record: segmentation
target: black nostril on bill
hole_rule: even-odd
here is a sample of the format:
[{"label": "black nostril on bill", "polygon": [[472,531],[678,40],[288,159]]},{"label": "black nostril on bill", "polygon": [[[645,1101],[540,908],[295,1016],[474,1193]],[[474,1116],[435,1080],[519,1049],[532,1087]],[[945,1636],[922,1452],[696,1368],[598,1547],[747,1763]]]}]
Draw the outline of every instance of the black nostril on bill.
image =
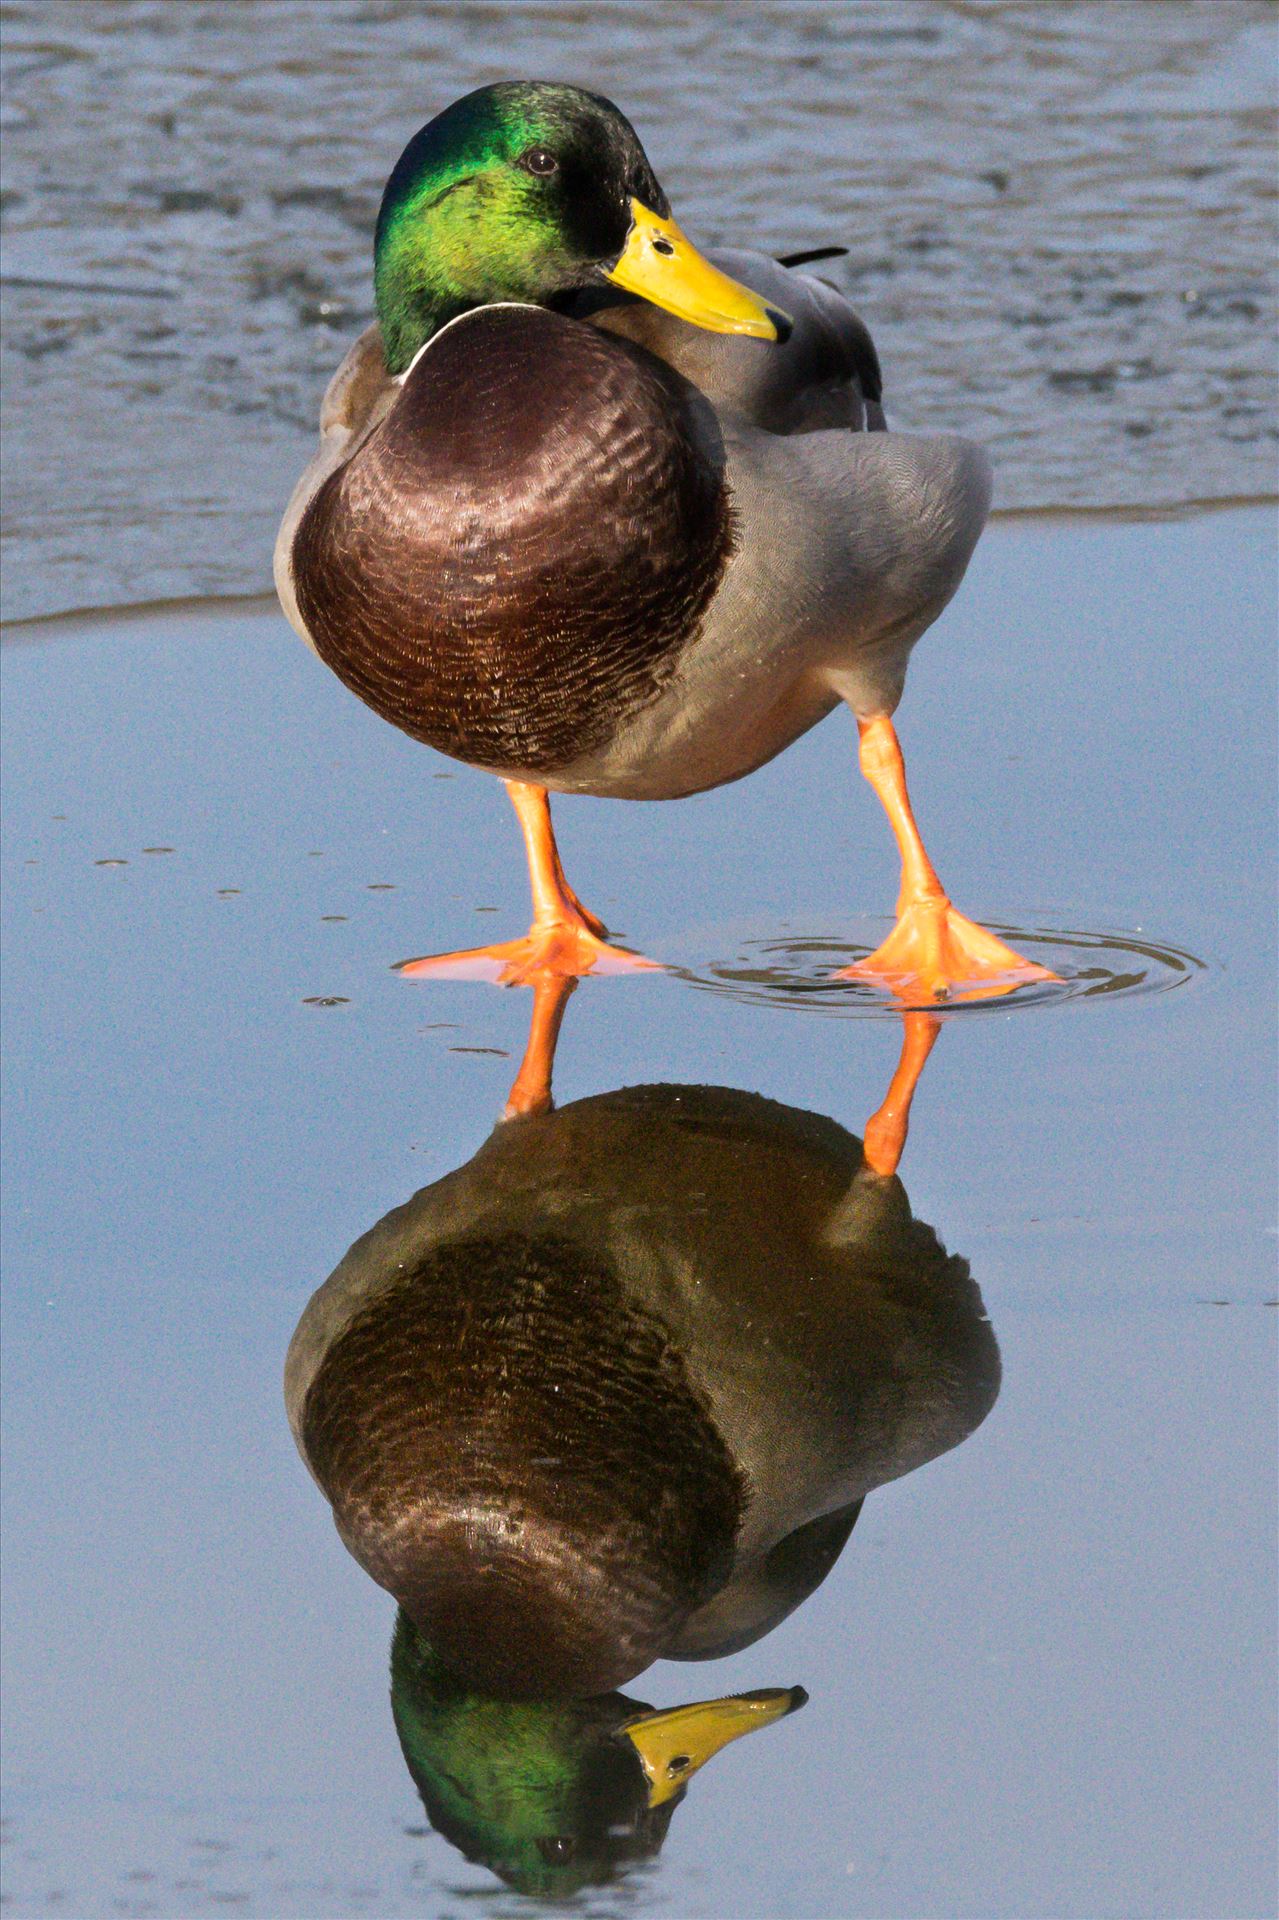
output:
[{"label": "black nostril on bill", "polygon": [[665,257],[670,257],[674,255],[675,249],[673,245],[668,239],[657,237],[652,240],[653,251]]},{"label": "black nostril on bill", "polygon": [[793,323],[790,317],[782,311],[767,306],[766,311],[769,320],[773,323],[778,343],[784,343],[789,339],[793,331]]}]

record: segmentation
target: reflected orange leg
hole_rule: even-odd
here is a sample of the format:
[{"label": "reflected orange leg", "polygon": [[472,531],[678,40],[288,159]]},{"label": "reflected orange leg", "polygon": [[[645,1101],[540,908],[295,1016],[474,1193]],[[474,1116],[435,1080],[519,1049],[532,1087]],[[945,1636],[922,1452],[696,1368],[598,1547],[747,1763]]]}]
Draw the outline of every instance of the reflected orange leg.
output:
[{"label": "reflected orange leg", "polygon": [[553,833],[547,791],[540,786],[510,781],[504,783],[520,822],[528,858],[534,917],[528,935],[505,943],[406,961],[397,970],[406,976],[490,980],[500,985],[536,984],[546,974],[575,978],[591,973],[613,973],[653,968],[659,964],[605,942],[603,924],[584,909],[564,875]]},{"label": "reflected orange leg", "polygon": [[533,982],[534,997],[529,1036],[525,1052],[502,1115],[503,1121],[546,1113],[552,1108],[552,1074],[556,1047],[565,1008],[578,983],[577,977],[549,971]]},{"label": "reflected orange leg", "polygon": [[897,923],[888,938],[867,959],[842,971],[838,977],[865,980],[888,987],[900,997],[934,1000],[968,1000],[1005,995],[1030,982],[1055,980],[1059,977],[1041,965],[1025,960],[995,936],[958,912],[949,900],[926,852],[910,804],[902,755],[892,722],[885,716],[859,723],[861,769],[887,812],[902,857],[902,881],[897,906]]},{"label": "reflected orange leg", "polygon": [[903,1042],[898,1064],[883,1102],[867,1122],[864,1130],[863,1155],[866,1167],[887,1178],[895,1174],[907,1139],[911,1104],[921,1073],[940,1031],[941,1021],[936,1015],[923,1011],[903,1012]]}]

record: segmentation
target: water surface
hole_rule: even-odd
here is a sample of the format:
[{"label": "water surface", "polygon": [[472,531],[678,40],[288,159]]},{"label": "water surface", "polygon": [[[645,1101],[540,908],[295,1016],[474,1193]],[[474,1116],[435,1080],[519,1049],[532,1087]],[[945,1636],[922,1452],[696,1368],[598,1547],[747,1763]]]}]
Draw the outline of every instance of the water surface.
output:
[{"label": "water surface", "polygon": [[[702,1668],[660,1663],[627,1690],[649,1702],[800,1683],[805,1710],[726,1751],[692,1785],[656,1862],[573,1910],[679,1916],[1264,1916],[1274,1892],[1273,1025],[1273,522],[1264,510],[1158,525],[1004,523],[983,539],[964,590],[918,651],[900,720],[918,806],[939,868],[965,909],[1007,925],[1098,935],[1185,959],[1183,984],[948,1015],[918,1091],[902,1176],[912,1207],[972,1269],[1002,1353],[1003,1390],[982,1426],[954,1451],[870,1496],[843,1556],[811,1600],[755,1647]],[[518,841],[497,786],[397,736],[347,695],[266,606],[209,607],[21,630],[6,649],[8,1120],[6,1131],[7,1890],[21,1915],[510,1915],[530,1909],[427,1829],[391,1725],[386,1668],[394,1608],[347,1556],[285,1430],[279,1382],[285,1347],[304,1303],[358,1233],[477,1151],[498,1113],[527,1033],[526,993],[404,981],[389,970],[403,955],[520,930],[525,909]],[[665,807],[570,801],[559,808],[566,865],[584,896],[637,946],[690,972],[583,983],[567,1011],[555,1082],[562,1102],[644,1081],[744,1087],[859,1131],[886,1091],[901,1039],[894,1017],[813,1018],[789,995],[726,979],[755,941],[839,942],[888,909],[897,877],[886,827],[856,775],[852,724],[837,714],[747,783]]]}]

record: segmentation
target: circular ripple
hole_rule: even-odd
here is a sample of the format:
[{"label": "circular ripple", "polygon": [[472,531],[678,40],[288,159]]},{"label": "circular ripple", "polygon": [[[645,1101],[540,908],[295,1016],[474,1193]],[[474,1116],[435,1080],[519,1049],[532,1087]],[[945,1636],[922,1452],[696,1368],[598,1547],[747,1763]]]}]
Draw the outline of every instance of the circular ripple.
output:
[{"label": "circular ripple", "polygon": [[900,1013],[906,1004],[953,1016],[1055,1006],[1074,1000],[1158,994],[1182,987],[1207,970],[1208,962],[1190,952],[1151,940],[1144,933],[1016,927],[992,922],[987,925],[1016,950],[1050,968],[1061,980],[1026,984],[1012,992],[982,1000],[905,1002],[869,983],[832,977],[841,969],[867,957],[881,941],[892,922],[860,923],[850,934],[780,932],[774,937],[744,939],[732,957],[671,968],[696,989],[737,997],[758,1005],[787,1007],[830,1017],[870,1017]]}]

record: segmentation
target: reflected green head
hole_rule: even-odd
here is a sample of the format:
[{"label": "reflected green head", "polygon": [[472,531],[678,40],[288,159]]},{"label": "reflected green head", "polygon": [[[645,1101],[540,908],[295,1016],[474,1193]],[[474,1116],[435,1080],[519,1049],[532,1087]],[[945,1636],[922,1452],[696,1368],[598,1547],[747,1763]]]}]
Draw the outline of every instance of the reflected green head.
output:
[{"label": "reflected green head", "polygon": [[603,267],[616,262],[628,239],[633,195],[664,216],[670,211],[632,127],[609,101],[576,87],[514,81],[485,87],[454,103],[412,138],[390,176],[382,201],[375,237],[375,299],[389,368],[399,374],[438,328],[472,307],[499,300],[551,304],[557,297],[597,283]]},{"label": "reflected green head", "polygon": [[645,1707],[618,1692],[577,1701],[507,1701],[483,1694],[452,1676],[402,1612],[398,1616],[391,1655],[392,1707],[402,1750],[432,1825],[471,1861],[484,1865],[524,1893],[564,1899],[583,1886],[606,1881],[628,1862],[648,1857],[660,1848],[677,1800],[650,1810],[647,1783],[634,1747],[618,1735],[622,1725]]}]

